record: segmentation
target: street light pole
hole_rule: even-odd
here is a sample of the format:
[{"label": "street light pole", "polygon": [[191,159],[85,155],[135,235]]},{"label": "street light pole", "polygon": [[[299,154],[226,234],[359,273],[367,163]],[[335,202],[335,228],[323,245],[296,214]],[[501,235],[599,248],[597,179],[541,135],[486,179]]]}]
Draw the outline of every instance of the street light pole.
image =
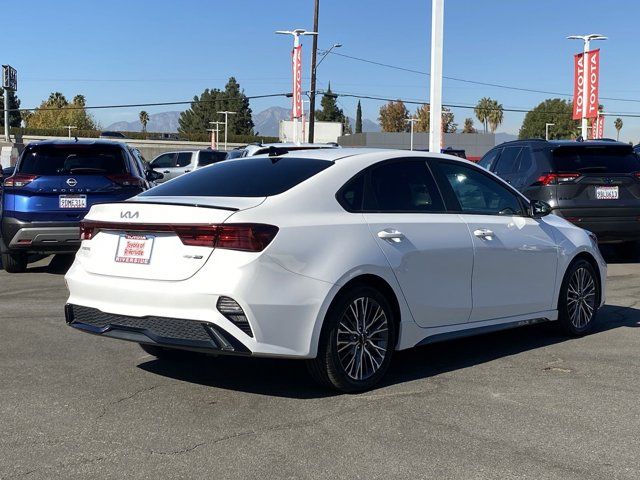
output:
[{"label": "street light pole", "polygon": [[420,121],[420,119],[418,118],[413,117],[406,120],[406,121],[410,123],[410,150],[413,151],[414,149],[414,125],[415,123]]},{"label": "street light pole", "polygon": [[430,104],[430,117],[429,150],[431,152],[440,153],[442,145],[442,79],[443,47],[443,32],[444,0],[432,0],[432,18],[431,41],[431,61]]},{"label": "street light pole", "polygon": [[548,142],[549,138],[549,127],[555,125],[555,123],[546,123],[545,126],[545,138]]},{"label": "street light pole", "polygon": [[[313,144],[314,140],[315,105],[316,85],[316,72],[317,66],[316,61],[317,53],[318,35],[316,34],[313,39],[312,48],[311,68],[310,95],[310,101],[308,142]],[[314,0],[314,12],[313,31],[317,33],[318,32],[319,10],[319,0]]]},{"label": "street light pole", "polygon": [[71,139],[71,131],[72,129],[76,129],[78,127],[69,125],[67,126],[65,126],[63,127],[68,129],[68,138]]},{"label": "street light pole", "polygon": [[225,126],[224,150],[227,151],[227,147],[228,129],[228,115],[232,114],[236,114],[238,112],[230,111],[219,111],[218,114],[224,114],[225,116],[224,124]]},{"label": "street light pole", "polygon": [[215,129],[213,128],[207,130],[212,132],[212,149],[217,149],[219,137],[219,125],[224,124],[224,122],[214,121],[210,121],[209,124],[215,125]]},{"label": "street light pole", "polygon": [[[300,35],[310,35],[317,36],[317,32],[315,31],[310,32],[303,29],[294,29],[296,30],[288,31],[281,30],[274,32],[277,34],[286,34],[294,36],[294,53],[297,52],[297,49],[300,45]],[[296,80],[297,71],[294,63],[293,73],[294,77],[293,94],[293,105],[295,106],[297,101],[298,101],[297,96],[302,94],[302,91],[297,91],[298,87],[297,88],[298,83]],[[299,130],[298,125],[299,117],[292,114],[292,118],[294,123],[294,142],[298,143],[298,132]],[[294,108],[291,110],[295,110],[295,107]]]},{"label": "street light pole", "polygon": [[605,40],[608,38],[600,34],[590,34],[586,35],[574,35],[566,37],[569,39],[583,40],[583,73],[582,78],[583,82],[582,103],[581,134],[583,139],[587,139],[588,135],[588,119],[587,119],[588,91],[587,86],[589,81],[588,77],[589,65],[588,53],[590,48],[590,40]]}]

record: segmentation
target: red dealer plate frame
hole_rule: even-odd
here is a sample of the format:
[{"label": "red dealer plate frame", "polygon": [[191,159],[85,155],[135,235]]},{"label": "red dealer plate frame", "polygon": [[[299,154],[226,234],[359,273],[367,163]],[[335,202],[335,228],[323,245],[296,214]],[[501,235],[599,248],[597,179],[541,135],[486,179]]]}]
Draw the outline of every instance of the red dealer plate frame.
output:
[{"label": "red dealer plate frame", "polygon": [[149,235],[120,234],[114,260],[118,263],[122,263],[144,265],[150,264],[154,244],[155,240],[155,236]]}]

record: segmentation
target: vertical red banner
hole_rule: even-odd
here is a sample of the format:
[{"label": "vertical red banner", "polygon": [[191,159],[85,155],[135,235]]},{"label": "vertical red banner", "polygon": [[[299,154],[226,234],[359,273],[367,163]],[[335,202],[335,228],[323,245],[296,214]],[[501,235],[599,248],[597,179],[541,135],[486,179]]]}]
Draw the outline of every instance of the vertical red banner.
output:
[{"label": "vertical red banner", "polygon": [[587,94],[586,117],[589,118],[597,118],[599,109],[599,66],[600,50],[596,49],[588,52],[587,65],[585,67],[587,70]]},{"label": "vertical red banner", "polygon": [[597,123],[596,138],[600,139],[604,138],[604,128],[605,116],[603,115],[598,115],[597,119]]},{"label": "vertical red banner", "polygon": [[[595,118],[598,116],[599,100],[599,67],[600,49],[587,52],[586,64],[583,53],[578,54],[574,56],[574,83],[573,106],[573,114],[572,119],[577,120],[583,118]],[[586,91],[586,106],[584,99],[585,89]]]},{"label": "vertical red banner", "polygon": [[583,54],[582,53],[574,55],[574,84],[573,107],[573,114],[572,118],[575,120],[581,119],[583,115],[583,103],[584,99],[583,95],[584,89],[584,69]]},{"label": "vertical red banner", "polygon": [[293,78],[292,118],[298,118],[302,116],[302,82],[301,78],[302,66],[302,53],[301,55],[302,45],[297,46],[299,47],[294,47],[292,54]]}]

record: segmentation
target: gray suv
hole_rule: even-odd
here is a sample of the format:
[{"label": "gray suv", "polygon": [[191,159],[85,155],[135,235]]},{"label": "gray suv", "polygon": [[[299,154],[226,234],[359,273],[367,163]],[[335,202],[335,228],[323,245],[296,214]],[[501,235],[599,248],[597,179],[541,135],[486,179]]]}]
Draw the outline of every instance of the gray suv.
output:
[{"label": "gray suv", "polygon": [[482,157],[478,164],[502,178],[531,199],[544,201],[552,207],[554,213],[596,234],[600,243],[614,243],[619,245],[625,254],[634,252],[640,239],[640,158],[629,144],[609,140],[591,141],[549,141],[533,139],[507,142],[495,147]]}]

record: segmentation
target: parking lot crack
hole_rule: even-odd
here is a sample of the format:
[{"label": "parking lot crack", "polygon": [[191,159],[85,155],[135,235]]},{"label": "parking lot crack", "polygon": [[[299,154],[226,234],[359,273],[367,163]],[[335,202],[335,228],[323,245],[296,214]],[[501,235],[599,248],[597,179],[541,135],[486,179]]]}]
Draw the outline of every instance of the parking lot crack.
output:
[{"label": "parking lot crack", "polygon": [[139,395],[153,390],[161,386],[159,385],[154,385],[154,386],[142,388],[135,391],[129,395],[115,400],[109,403],[102,407],[102,411],[96,418],[96,420],[99,420],[106,415],[109,409],[119,404],[135,397]]}]

